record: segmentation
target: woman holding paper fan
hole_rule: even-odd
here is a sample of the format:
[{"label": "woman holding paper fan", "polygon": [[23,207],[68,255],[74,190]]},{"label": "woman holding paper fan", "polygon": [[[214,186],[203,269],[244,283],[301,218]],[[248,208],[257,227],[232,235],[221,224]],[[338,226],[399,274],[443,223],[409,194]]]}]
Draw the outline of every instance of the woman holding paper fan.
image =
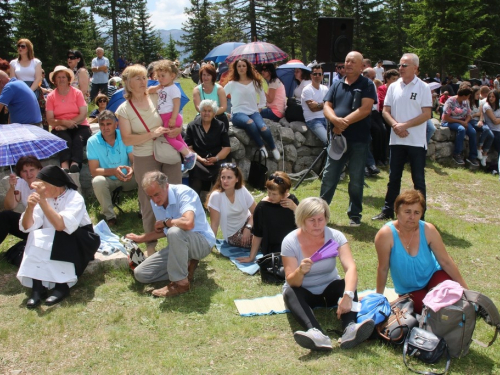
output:
[{"label": "woman holding paper fan", "polygon": [[[286,280],[283,290],[283,296],[285,304],[295,318],[306,331],[295,331],[294,336],[295,341],[304,348],[323,351],[332,350],[331,339],[325,335],[315,317],[312,308],[317,307],[329,307],[338,305],[336,317],[342,320],[344,332],[342,336],[340,347],[344,349],[352,348],[364,341],[371,335],[374,327],[373,319],[356,324],[357,312],[352,311],[353,301],[357,303],[357,270],[346,237],[340,232],[327,226],[330,214],[328,204],[319,197],[308,197],[301,202],[295,212],[295,221],[298,228],[286,236],[283,241],[281,253],[285,272]],[[336,265],[337,255],[345,273],[345,279],[340,278]]]}]

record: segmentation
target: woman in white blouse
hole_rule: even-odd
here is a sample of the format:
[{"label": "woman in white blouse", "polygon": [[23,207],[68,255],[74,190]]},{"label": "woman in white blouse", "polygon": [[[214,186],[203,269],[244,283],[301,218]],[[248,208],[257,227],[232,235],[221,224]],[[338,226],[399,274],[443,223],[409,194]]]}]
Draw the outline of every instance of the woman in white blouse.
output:
[{"label": "woman in white blouse", "polygon": [[41,169],[32,185],[36,191],[29,196],[25,212],[21,216],[19,227],[22,232],[29,233],[24,255],[17,277],[23,286],[32,287],[32,293],[27,302],[27,308],[36,308],[47,294],[47,289],[52,289],[50,296],[45,300],[45,304],[50,306],[60,302],[69,295],[69,288],[76,284],[78,278],[84,271],[89,261],[93,259],[100,244],[99,236],[95,234],[82,196],[76,191],[77,187],[69,176],[59,167],[52,165]]},{"label": "woman in white blouse", "polygon": [[218,178],[208,198],[208,207],[210,214],[211,228],[216,235],[220,225],[224,240],[228,242],[230,245],[247,248],[251,247],[252,239],[253,215],[256,205],[253,197],[244,186],[243,176],[241,170],[237,167],[235,163],[222,163]]},{"label": "woman in white blouse", "polygon": [[257,145],[265,156],[268,156],[264,143],[266,142],[276,160],[280,160],[280,154],[275,145],[270,129],[266,124],[259,112],[265,107],[266,97],[262,87],[262,77],[255,69],[251,62],[243,58],[235,61],[231,66],[228,79],[229,81],[224,88],[226,95],[231,95],[231,102],[232,124],[238,128],[244,129]]}]

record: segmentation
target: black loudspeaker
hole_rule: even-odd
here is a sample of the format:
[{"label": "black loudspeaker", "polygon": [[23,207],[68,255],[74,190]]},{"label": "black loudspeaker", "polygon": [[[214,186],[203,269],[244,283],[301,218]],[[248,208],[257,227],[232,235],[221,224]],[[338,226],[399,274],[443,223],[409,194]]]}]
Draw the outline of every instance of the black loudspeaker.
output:
[{"label": "black loudspeaker", "polygon": [[317,61],[327,63],[344,62],[347,54],[352,50],[352,46],[354,19],[352,18],[343,18],[321,17],[318,20],[317,45]]}]

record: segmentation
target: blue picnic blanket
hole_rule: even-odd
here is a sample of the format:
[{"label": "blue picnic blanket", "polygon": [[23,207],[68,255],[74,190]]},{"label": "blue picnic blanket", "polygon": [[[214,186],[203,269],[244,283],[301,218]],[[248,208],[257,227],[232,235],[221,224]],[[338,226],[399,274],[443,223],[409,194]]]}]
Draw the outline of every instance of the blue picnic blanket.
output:
[{"label": "blue picnic blanket", "polygon": [[[253,275],[259,271],[259,266],[255,262],[249,263],[241,263],[235,260],[236,258],[249,256],[250,251],[251,250],[230,245],[226,241],[221,239],[217,239],[215,245],[220,254],[224,256],[229,258],[232,263],[235,264],[238,269],[247,274]],[[259,252],[256,257],[256,259],[262,258],[262,254]]]}]

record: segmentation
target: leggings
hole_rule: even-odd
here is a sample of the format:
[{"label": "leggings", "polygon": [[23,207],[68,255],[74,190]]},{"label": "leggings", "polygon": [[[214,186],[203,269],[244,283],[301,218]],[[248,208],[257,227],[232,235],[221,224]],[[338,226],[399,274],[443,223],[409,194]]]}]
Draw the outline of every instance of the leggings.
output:
[{"label": "leggings", "polygon": [[[165,137],[169,144],[175,149],[180,152],[183,149],[188,147],[184,141],[181,134],[180,134],[176,137],[168,137],[165,133]],[[160,114],[161,117],[163,121],[163,125],[165,128],[169,128],[169,127],[168,123],[172,115],[172,111],[168,113]],[[183,119],[181,115],[179,113],[176,119],[175,127],[177,128],[181,127],[183,123]]]},{"label": "leggings", "polygon": [[[315,317],[312,309],[315,307],[330,307],[338,305],[338,299],[343,297],[345,286],[345,281],[342,279],[335,280],[326,287],[322,294],[316,295],[302,287],[289,287],[284,291],[283,296],[285,304],[299,324],[305,329],[317,328],[318,330],[322,331],[321,327]],[[357,317],[357,313],[352,311],[341,315],[343,330],[351,323],[356,321]],[[354,301],[358,302],[357,291],[355,291]]]},{"label": "leggings", "polygon": [[23,240],[26,240],[28,236],[28,233],[25,233],[19,230],[19,221],[21,217],[21,214],[17,212],[9,210],[4,211],[0,212],[0,244],[4,241],[8,234],[10,234]]}]

